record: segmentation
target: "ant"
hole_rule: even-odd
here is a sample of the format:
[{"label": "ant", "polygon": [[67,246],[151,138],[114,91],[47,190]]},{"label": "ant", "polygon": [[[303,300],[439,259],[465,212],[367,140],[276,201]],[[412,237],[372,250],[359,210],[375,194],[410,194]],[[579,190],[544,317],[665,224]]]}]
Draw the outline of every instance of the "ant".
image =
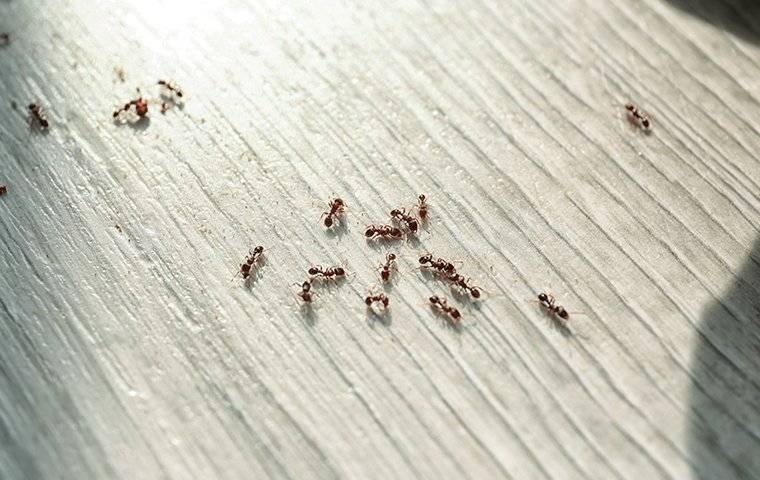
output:
[{"label": "ant", "polygon": [[[123,105],[123,107],[113,113],[113,118],[117,118],[123,113],[127,113],[134,104],[136,114],[137,114],[139,119],[144,118],[148,113],[148,101],[141,96],[136,99],[134,99]],[[137,91],[139,92],[139,88]]]},{"label": "ant", "polygon": [[419,258],[419,263],[424,267],[433,268],[440,273],[451,276],[456,274],[456,268],[452,263],[440,258],[434,260],[432,254],[428,253]]},{"label": "ant", "polygon": [[435,309],[440,313],[448,316],[450,321],[454,326],[458,326],[461,321],[461,314],[456,308],[449,306],[447,301],[445,298],[436,296],[430,296],[429,300],[431,307]]},{"label": "ant", "polygon": [[10,38],[10,34],[6,32],[2,32],[4,33],[0,33],[0,46],[4,46],[9,45],[11,40]]},{"label": "ant", "polygon": [[544,293],[540,293],[538,296],[538,300],[540,304],[548,310],[549,315],[555,315],[564,320],[569,320],[569,314],[564,307],[555,304],[555,299],[553,295]]},{"label": "ant", "polygon": [[462,275],[454,273],[447,278],[452,282],[461,289],[469,293],[472,297],[476,299],[480,298],[482,290],[480,287],[470,285],[471,279],[467,278],[467,279]]},{"label": "ant", "polygon": [[259,260],[264,251],[264,247],[260,246],[256,246],[252,251],[249,251],[249,255],[245,258],[245,263],[240,266],[240,273],[245,281],[251,274],[251,269]]},{"label": "ant", "polygon": [[374,303],[378,303],[382,304],[382,310],[385,311],[389,306],[389,298],[383,293],[373,295],[369,294],[365,299],[365,303],[370,309]]},{"label": "ant", "polygon": [[305,303],[311,303],[315,295],[311,291],[312,285],[311,280],[306,280],[300,285],[302,290],[296,295]]},{"label": "ant", "polygon": [[29,120],[30,127],[36,123],[40,128],[45,129],[49,127],[49,123],[43,111],[42,107],[35,103],[28,104],[29,115],[30,113]]},{"label": "ant", "polygon": [[420,219],[424,222],[427,220],[428,210],[428,206],[426,202],[426,197],[423,193],[418,196],[418,205],[417,207]]},{"label": "ant", "polygon": [[386,263],[380,266],[381,272],[381,278],[384,283],[389,281],[394,270],[397,271],[396,256],[394,253],[388,253],[386,256]]},{"label": "ant", "polygon": [[308,274],[314,277],[318,276],[324,279],[328,280],[333,279],[337,280],[340,279],[345,278],[346,274],[345,269],[339,266],[326,268],[326,269],[318,265],[317,266],[313,266],[308,269]]},{"label": "ant", "polygon": [[403,232],[399,228],[389,225],[382,225],[378,226],[370,225],[366,227],[365,233],[365,237],[369,239],[373,239],[379,237],[390,239],[399,239],[403,237]]},{"label": "ant", "polygon": [[323,212],[322,216],[326,216],[324,220],[324,225],[328,228],[332,227],[335,221],[339,221],[339,217],[343,215],[346,209],[346,205],[344,201],[340,198],[335,198],[328,203],[330,209],[329,213],[328,211]]},{"label": "ant", "polygon": [[418,220],[411,215],[407,214],[404,208],[398,208],[391,211],[390,214],[393,219],[398,222],[406,224],[406,226],[410,232],[416,234],[418,229]]},{"label": "ant", "polygon": [[651,126],[650,118],[647,114],[640,110],[632,103],[628,103],[624,106],[629,113],[631,120],[639,123],[645,130],[649,130]]},{"label": "ant", "polygon": [[0,185],[0,196],[7,194],[7,186],[5,185]]},{"label": "ant", "polygon": [[183,98],[183,92],[175,83],[164,80],[158,80],[157,84],[163,87],[167,90],[172,94],[178,96],[176,97]]}]

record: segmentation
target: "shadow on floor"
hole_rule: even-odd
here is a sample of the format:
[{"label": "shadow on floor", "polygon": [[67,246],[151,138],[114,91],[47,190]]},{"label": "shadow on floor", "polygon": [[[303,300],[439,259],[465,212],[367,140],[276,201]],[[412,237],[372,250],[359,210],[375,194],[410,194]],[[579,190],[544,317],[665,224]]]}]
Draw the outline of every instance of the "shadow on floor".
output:
[{"label": "shadow on floor", "polygon": [[682,10],[700,18],[723,30],[755,43],[760,43],[760,1],[756,0],[666,0],[671,4]]},{"label": "shadow on floor", "polygon": [[760,479],[760,264],[756,259],[760,258],[760,239],[758,239],[736,279],[720,300],[711,305],[705,312],[699,326],[699,343],[692,360],[692,384],[690,396],[689,452],[695,479]]}]

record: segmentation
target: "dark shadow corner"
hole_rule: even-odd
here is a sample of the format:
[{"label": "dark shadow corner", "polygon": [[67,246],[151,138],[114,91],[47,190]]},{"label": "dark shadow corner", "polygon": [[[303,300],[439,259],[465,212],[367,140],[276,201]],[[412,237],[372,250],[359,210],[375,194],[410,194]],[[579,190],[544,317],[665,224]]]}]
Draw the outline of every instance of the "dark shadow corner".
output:
[{"label": "dark shadow corner", "polygon": [[746,40],[756,43],[760,43],[760,1],[756,0],[666,0],[671,4],[682,10],[691,14],[717,27]]},{"label": "dark shadow corner", "polygon": [[691,362],[692,376],[689,415],[689,457],[695,479],[760,479],[760,262],[760,238],[733,282],[721,298],[707,308],[699,325],[698,344]]}]

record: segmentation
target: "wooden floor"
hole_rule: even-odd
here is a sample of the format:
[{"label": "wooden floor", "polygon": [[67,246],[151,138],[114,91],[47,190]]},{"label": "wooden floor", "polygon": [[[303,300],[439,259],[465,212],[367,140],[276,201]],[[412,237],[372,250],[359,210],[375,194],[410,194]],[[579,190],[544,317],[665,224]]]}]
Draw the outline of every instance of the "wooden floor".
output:
[{"label": "wooden floor", "polygon": [[[0,200],[0,479],[472,478],[717,479],[760,478],[760,5],[750,0],[596,0],[474,1],[230,0],[208,2],[28,1],[0,1],[0,30],[11,33],[11,44],[0,47],[0,180],[9,190]],[[431,219],[415,240],[367,243],[363,226],[387,222],[392,207],[413,205],[419,192],[428,195]],[[136,87],[153,103],[159,77],[178,82],[185,102],[162,115],[154,102],[147,121],[114,123],[111,112],[136,96]],[[474,303],[416,267],[425,251],[455,261],[458,270],[487,292]],[[295,294],[313,264],[342,265],[353,275],[334,286],[318,285],[312,310],[302,309]],[[330,197],[341,196],[349,206],[344,225],[327,232],[318,220]],[[432,294],[446,296],[462,313],[462,329],[453,329],[426,304]],[[532,299],[545,290],[573,313],[566,327],[551,320]],[[249,283],[232,277],[250,248],[266,246],[265,261]],[[400,275],[383,290],[376,269],[389,251],[398,254]],[[370,289],[388,294],[391,309],[383,318],[367,312],[362,298]],[[44,133],[28,127],[25,107],[34,100],[45,108],[52,126]],[[630,100],[652,115],[650,135],[628,122],[623,105]]]}]

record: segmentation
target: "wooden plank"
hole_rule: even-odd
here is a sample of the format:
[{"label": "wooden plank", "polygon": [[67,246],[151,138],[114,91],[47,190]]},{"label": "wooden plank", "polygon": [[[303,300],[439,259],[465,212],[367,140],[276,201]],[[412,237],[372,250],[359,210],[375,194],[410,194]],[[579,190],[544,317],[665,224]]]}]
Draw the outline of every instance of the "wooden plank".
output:
[{"label": "wooden plank", "polygon": [[[0,478],[758,478],[760,438],[758,331],[760,324],[760,154],[760,31],[748,2],[694,2],[693,14],[680,0],[528,2],[422,0],[402,2],[228,0],[195,5],[184,2],[71,2],[53,7],[42,2],[1,3],[0,31],[10,31],[12,42],[0,50],[0,180],[9,190],[0,200]],[[428,195],[432,216],[417,240],[387,244],[365,241],[364,225],[385,221],[390,208],[412,205],[420,192]],[[135,96],[135,87],[154,97],[157,78],[175,79],[185,90],[185,105],[160,115],[154,103],[149,121],[123,125],[112,122],[111,112]],[[458,261],[459,270],[487,291],[480,303],[459,299],[441,282],[416,269],[424,252]],[[305,314],[294,294],[313,264],[344,264],[353,275],[340,285],[318,288],[314,309]],[[546,289],[574,314],[566,330],[552,323],[531,299]],[[463,313],[462,331],[448,328],[425,303],[431,294],[446,295]],[[232,276],[250,247],[267,246],[265,263],[248,287]],[[334,194],[347,200],[346,227],[326,232],[318,217]],[[23,107],[33,100],[47,107],[52,126],[46,134],[29,130]],[[622,105],[631,100],[652,114],[654,128],[649,136],[628,123]],[[392,306],[384,320],[368,315],[362,297],[372,288],[388,293]],[[398,254],[401,275],[382,291],[376,267],[390,250]]]}]

